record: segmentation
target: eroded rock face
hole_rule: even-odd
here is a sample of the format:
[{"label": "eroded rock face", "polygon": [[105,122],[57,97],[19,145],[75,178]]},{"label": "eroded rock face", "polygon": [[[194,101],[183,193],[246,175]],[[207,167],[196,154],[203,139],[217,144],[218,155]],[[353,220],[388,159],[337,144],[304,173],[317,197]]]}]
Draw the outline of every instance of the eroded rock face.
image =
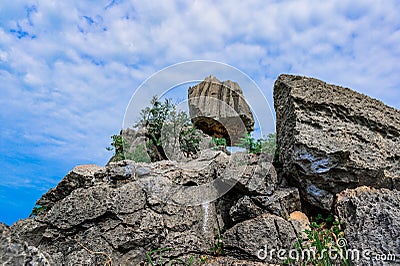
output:
[{"label": "eroded rock face", "polygon": [[81,166],[77,166],[64,177],[56,187],[51,189],[40,198],[37,202],[38,205],[45,206],[51,208],[55,203],[69,195],[70,193],[78,188],[87,188],[93,186],[102,181],[94,178],[94,173],[104,168],[96,165],[83,165]]},{"label": "eroded rock face", "polygon": [[227,141],[228,147],[239,142],[239,138],[243,137],[245,132],[250,132],[254,130],[254,119],[251,110],[243,96],[243,92],[237,83],[229,80],[223,82],[219,81],[215,76],[210,76],[197,85],[189,88],[188,93],[189,112],[192,121],[196,127],[200,129],[205,133],[211,136],[219,137],[224,137]]},{"label": "eroded rock face", "polygon": [[[170,200],[175,192],[170,186],[175,180],[183,183],[194,180],[200,184],[212,178],[214,169],[220,160],[219,156],[225,157],[224,153],[212,151],[209,157],[205,156],[189,170],[181,169],[178,162],[164,161],[152,164],[138,163],[131,161],[123,161],[109,164],[107,168],[99,168],[97,172],[93,173],[89,180],[97,180],[86,186],[76,186],[72,192],[62,194],[63,198],[54,201],[50,209],[39,215],[27,225],[22,221],[13,225],[16,233],[39,248],[51,254],[56,264],[68,263],[83,264],[101,264],[110,259],[117,264],[135,265],[146,260],[145,253],[158,248],[172,248],[162,257],[178,257],[191,253],[208,252],[210,246],[214,239],[214,228],[218,228],[214,204],[209,204],[205,206],[189,206],[174,204]],[[77,168],[67,175],[68,180],[60,183],[63,188],[66,182],[71,180],[71,175],[75,175],[81,168]],[[61,191],[61,187],[57,187],[53,191]],[[36,238],[30,237],[37,232]],[[48,198],[49,194],[45,194],[43,198]],[[49,202],[42,199],[37,202]],[[84,174],[81,178],[88,178]]]},{"label": "eroded rock face", "polygon": [[[263,266],[267,265],[263,262],[259,262],[246,260],[241,260],[229,257],[216,257],[218,258],[213,258],[209,260],[204,265],[211,266],[258,266]],[[267,264],[270,266],[274,266],[275,264]],[[278,265],[278,264],[275,265],[279,266]]]},{"label": "eroded rock face", "polygon": [[300,222],[296,220],[291,220],[289,221],[273,214],[264,214],[253,219],[237,224],[228,230],[223,235],[224,243],[227,255],[239,259],[250,259],[266,263],[271,263],[282,264],[283,262],[273,250],[277,251],[281,249],[288,250],[294,248],[294,245],[297,240],[297,236],[301,234],[304,229]]},{"label": "eroded rock face", "polygon": [[316,79],[298,76],[286,75],[281,75],[275,83],[274,90],[275,109],[277,117],[277,141],[280,151],[279,159],[283,166],[283,173],[289,180],[299,188],[304,199],[313,205],[325,209],[330,210],[334,201],[334,195],[347,188],[353,188],[363,185],[393,189],[400,189],[400,111],[385,105],[381,102],[346,88],[331,85]]},{"label": "eroded rock face", "polygon": [[297,188],[278,188],[273,194],[267,195],[244,195],[233,201],[234,203],[229,210],[229,217],[233,220],[227,223],[235,223],[257,217],[262,214],[269,213],[274,214],[278,216],[285,217],[289,217],[290,213],[301,210],[301,205],[299,193]]},{"label": "eroded rock face", "polygon": [[[288,211],[301,209],[297,189],[280,187],[280,182],[272,165],[264,155],[252,155],[241,153],[230,156],[222,152],[211,149],[203,151],[197,159],[187,162],[163,161],[152,163],[139,163],[128,160],[110,163],[105,167],[91,165],[75,167],[56,187],[42,196],[37,203],[48,208],[35,217],[18,221],[9,228],[1,225],[0,258],[2,262],[15,262],[22,265],[31,260],[39,265],[76,265],[103,265],[110,260],[115,265],[140,265],[147,262],[146,253],[151,251],[155,260],[160,254],[155,250],[163,249],[162,256],[166,261],[178,258],[187,262],[192,256],[196,261],[196,265],[200,265],[200,255],[208,256],[210,265],[259,265],[255,256],[214,258],[209,249],[215,245],[216,235],[221,235],[219,229],[225,226],[228,229],[273,226],[275,220],[282,224],[282,232],[290,223],[286,220],[288,215],[283,213],[281,218],[273,214],[280,205]],[[218,191],[224,182],[232,188],[217,201],[192,203]],[[273,229],[270,233],[276,234],[272,239],[281,243],[286,243],[287,236]],[[218,178],[220,187],[212,185],[209,191],[196,190],[211,183]],[[247,252],[258,244],[260,238],[249,238]],[[232,249],[240,249],[239,242],[227,242]],[[252,212],[247,202],[252,202],[258,211]],[[251,218],[261,222],[248,224]],[[230,202],[232,194],[237,200]],[[220,202],[228,203],[224,208]],[[272,214],[267,218],[259,218]]]},{"label": "eroded rock face", "polygon": [[[360,255],[359,259],[352,259],[353,265],[398,265],[400,261],[400,190],[376,189],[364,186],[354,189],[348,189],[339,194],[336,206],[339,216],[342,220],[346,222],[345,233],[348,248],[358,250]],[[387,259],[378,261],[376,255],[384,255]],[[361,255],[363,251],[366,256]]]},{"label": "eroded rock face", "polygon": [[30,265],[47,266],[54,265],[48,254],[45,254],[38,250],[35,246],[29,245],[26,242],[12,236],[12,233],[9,227],[4,224],[0,223],[0,261],[1,265]]}]

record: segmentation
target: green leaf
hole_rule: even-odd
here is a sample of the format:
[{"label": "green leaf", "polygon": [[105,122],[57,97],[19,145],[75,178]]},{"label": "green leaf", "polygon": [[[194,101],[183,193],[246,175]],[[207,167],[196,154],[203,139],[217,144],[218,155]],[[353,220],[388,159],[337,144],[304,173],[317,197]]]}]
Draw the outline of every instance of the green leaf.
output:
[{"label": "green leaf", "polygon": [[46,211],[47,209],[47,207],[45,206],[37,205],[36,204],[32,210],[31,214],[28,216],[31,218],[36,216],[42,212]]}]

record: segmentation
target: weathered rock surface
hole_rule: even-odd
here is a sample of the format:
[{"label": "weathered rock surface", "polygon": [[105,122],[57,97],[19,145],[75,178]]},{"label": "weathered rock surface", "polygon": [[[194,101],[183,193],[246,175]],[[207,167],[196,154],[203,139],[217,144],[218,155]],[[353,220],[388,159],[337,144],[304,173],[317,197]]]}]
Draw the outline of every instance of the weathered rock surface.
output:
[{"label": "weathered rock surface", "polygon": [[263,266],[270,265],[268,266],[273,266],[276,264],[265,264],[264,262],[260,262],[245,260],[240,260],[228,257],[216,257],[218,258],[213,258],[207,261],[204,265],[211,266],[221,266],[219,265],[228,266]]},{"label": "weathered rock surface", "polygon": [[[342,220],[346,222],[345,235],[348,248],[358,250],[360,255],[359,260],[353,259],[354,265],[399,265],[400,261],[400,190],[376,189],[364,186],[354,189],[349,189],[344,191],[338,195],[336,206],[339,216]],[[386,259],[378,260],[376,256],[386,256]],[[364,251],[365,256],[362,256]]]},{"label": "weathered rock surface", "polygon": [[301,205],[299,193],[297,188],[278,188],[273,194],[269,195],[263,195],[253,196],[245,195],[237,200],[233,206],[229,209],[229,215],[233,223],[254,218],[260,215],[265,213],[269,213],[277,215],[283,217],[289,217],[290,213],[301,210]]},{"label": "weathered rock surface", "polygon": [[275,109],[277,117],[277,141],[280,151],[279,159],[283,166],[283,173],[295,186],[299,187],[303,198],[313,205],[325,209],[330,210],[333,204],[335,194],[347,188],[353,188],[363,185],[393,189],[400,189],[400,111],[385,105],[381,102],[346,88],[327,84],[319,80],[305,77],[288,75],[281,75],[275,83],[274,90]]},{"label": "weathered rock surface", "polygon": [[[57,264],[67,263],[86,264],[100,264],[109,259],[118,264],[136,265],[140,262],[145,260],[145,253],[160,247],[172,249],[163,257],[178,257],[190,253],[206,253],[214,239],[214,228],[218,228],[214,205],[210,204],[206,206],[186,206],[174,204],[170,200],[169,193],[174,189],[168,186],[175,181],[185,182],[192,179],[200,183],[208,181],[212,176],[210,163],[217,160],[204,161],[198,163],[197,168],[186,171],[180,168],[176,162],[165,161],[152,164],[139,164],[132,161],[123,161],[116,163],[110,163],[107,168],[102,168],[92,175],[91,180],[98,180],[92,186],[86,187],[80,186],[58,201],[46,212],[37,216],[34,220],[38,225],[28,228],[17,223],[14,229],[24,227],[25,230],[15,230],[21,235],[52,255]],[[33,229],[37,227],[41,228],[41,233],[34,239],[28,236],[34,233],[26,229]],[[212,158],[213,159],[224,153],[214,152]],[[202,177],[209,172],[210,177]],[[65,187],[65,181],[59,184]],[[70,179],[71,173],[66,178]],[[78,171],[74,169],[72,173]]]},{"label": "weathered rock surface", "polygon": [[64,177],[56,187],[51,189],[40,198],[37,202],[38,205],[45,206],[51,208],[55,203],[69,195],[73,191],[78,188],[87,188],[93,186],[100,181],[93,177],[95,173],[103,168],[99,166],[95,165],[80,165],[82,166],[77,166]]},{"label": "weathered rock surface", "polygon": [[253,155],[255,154],[249,154],[245,152],[236,152],[229,157],[229,162],[220,174],[228,182],[235,182],[238,189],[248,194],[259,195],[272,195],[275,190],[282,181],[278,177],[275,169],[271,162],[271,158],[265,154]]},{"label": "weathered rock surface", "polygon": [[[54,188],[45,193],[36,203],[47,208],[35,217],[19,221],[8,227],[0,223],[0,263],[6,265],[113,265],[148,265],[147,254],[156,262],[162,255],[164,263],[194,260],[194,265],[282,265],[283,261],[280,251],[293,249],[298,236],[307,241],[304,230],[310,228],[310,221],[302,211],[301,201],[306,201],[314,206],[329,210],[334,206],[337,214],[345,222],[345,235],[349,249],[359,249],[361,258],[352,262],[356,265],[378,265],[379,261],[369,260],[364,256],[386,255],[385,265],[396,265],[400,263],[400,190],[400,151],[400,112],[377,101],[350,90],[305,77],[283,75],[276,81],[274,94],[277,117],[277,131],[282,171],[277,172],[271,162],[273,158],[264,154],[235,153],[230,155],[214,149],[204,149],[197,157],[190,160],[166,160],[153,163],[140,163],[130,160],[108,163],[106,167],[93,165],[77,166]],[[214,105],[212,100],[193,102],[192,112],[200,112],[203,106],[208,113],[201,113],[198,126],[218,137],[229,135],[232,143],[243,133],[252,129],[254,120],[237,84],[228,81],[222,83],[211,77],[188,91],[196,96],[206,95],[225,104]],[[126,138],[133,150],[146,143],[145,131],[127,131]],[[221,240],[225,249],[211,252],[210,248],[218,246]],[[234,116],[239,117],[243,130],[233,124]],[[201,264],[201,258],[207,262]]]},{"label": "weathered rock surface", "polygon": [[256,204],[262,209],[279,216],[284,217],[289,217],[289,214],[295,211],[300,211],[301,209],[300,197],[298,189],[291,187],[285,188],[280,188],[275,191],[273,195],[261,196],[257,196],[253,197]]},{"label": "weathered rock surface", "polygon": [[239,138],[243,137],[245,132],[250,132],[254,130],[254,119],[251,110],[243,96],[242,90],[237,83],[229,80],[222,82],[213,76],[209,76],[202,82],[195,86],[189,88],[188,93],[189,112],[191,119],[195,126],[210,136],[223,137],[227,140],[228,146],[239,142]]},{"label": "weathered rock surface", "polygon": [[[297,196],[287,198],[287,194],[299,195],[296,189],[289,193],[290,188],[282,188],[272,165],[264,155],[251,155],[238,153],[234,157],[212,149],[202,152],[198,158],[187,162],[163,161],[152,163],[139,163],[128,160],[110,163],[105,167],[91,165],[75,167],[57,186],[42,196],[37,203],[48,208],[35,217],[18,221],[10,227],[1,226],[2,234],[0,239],[2,255],[0,260],[22,263],[35,262],[39,265],[103,265],[108,262],[118,265],[139,265],[147,262],[146,253],[152,251],[151,256],[155,261],[161,254],[165,261],[179,258],[187,262],[193,256],[198,266],[202,255],[208,255],[210,265],[258,265],[254,257],[214,258],[209,249],[215,245],[215,236],[221,234],[218,228],[240,227],[250,219],[260,219],[260,215],[276,212],[271,206],[276,202],[299,209],[300,200]],[[258,212],[252,213],[244,207],[246,197],[251,201],[256,201],[257,197],[269,197],[271,202],[256,206]],[[212,193],[222,193],[221,201],[229,202],[232,194],[238,199],[225,208],[211,200],[204,200],[210,197],[214,200],[219,196]],[[282,222],[283,233],[289,222],[274,215],[270,219]],[[247,252],[261,240],[255,237],[248,244]],[[242,211],[230,211],[233,205],[238,206]],[[229,241],[229,246],[234,250],[237,244]],[[274,241],[286,241],[275,235]],[[227,191],[220,191],[227,186]],[[284,207],[291,211],[292,207]],[[261,224],[269,226],[273,224]],[[254,225],[260,227],[259,223]]]},{"label": "weathered rock surface", "polygon": [[29,245],[25,242],[13,238],[10,228],[4,224],[0,223],[0,261],[1,265],[36,265],[40,266],[49,265],[47,266],[54,265],[47,254],[45,254],[40,251],[36,247]]},{"label": "weathered rock surface", "polygon": [[256,261],[261,261],[271,263],[281,264],[283,261],[278,258],[278,254],[273,252],[282,249],[288,250],[294,247],[294,243],[297,241],[297,237],[304,229],[301,224],[301,223],[296,220],[289,221],[273,214],[264,214],[253,219],[237,224],[228,230],[222,235],[227,255],[239,259],[250,259]]}]

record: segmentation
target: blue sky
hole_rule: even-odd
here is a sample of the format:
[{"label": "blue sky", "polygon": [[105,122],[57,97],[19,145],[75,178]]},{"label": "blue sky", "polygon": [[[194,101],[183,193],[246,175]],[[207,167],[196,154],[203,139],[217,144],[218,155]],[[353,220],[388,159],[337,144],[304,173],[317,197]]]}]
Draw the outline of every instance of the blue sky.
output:
[{"label": "blue sky", "polygon": [[144,1],[140,0],[86,1],[14,1],[0,2],[0,134],[0,221],[10,224],[18,219],[28,216],[36,200],[51,187],[55,186],[74,165],[92,163],[104,165],[111,155],[105,149],[109,144],[111,135],[118,132],[121,127],[126,107],[135,89],[149,76],[160,69],[179,62],[196,59],[214,60],[230,64],[248,74],[262,89],[272,106],[272,84],[280,73],[291,73],[316,77],[328,82],[346,86],[379,99],[396,108],[400,108],[400,2],[396,0],[351,0],[323,1],[305,0],[283,1],[274,0],[224,1]]}]

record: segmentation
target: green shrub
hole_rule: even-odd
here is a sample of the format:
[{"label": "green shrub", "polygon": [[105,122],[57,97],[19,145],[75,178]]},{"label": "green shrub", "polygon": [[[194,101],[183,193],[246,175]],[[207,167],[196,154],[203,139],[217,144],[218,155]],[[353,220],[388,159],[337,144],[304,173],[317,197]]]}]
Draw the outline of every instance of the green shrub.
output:
[{"label": "green shrub", "polygon": [[200,149],[201,136],[198,131],[193,126],[187,113],[183,111],[177,111],[175,106],[170,99],[165,99],[163,103],[155,95],[151,101],[149,106],[141,110],[139,119],[134,125],[135,129],[145,128],[147,141],[146,145],[139,145],[132,150],[129,144],[122,135],[113,135],[111,146],[106,149],[114,152],[114,161],[129,159],[139,162],[145,162],[165,160],[168,158],[164,148],[168,148],[170,152],[175,153],[182,152],[187,157],[191,157],[198,153]]},{"label": "green shrub", "polygon": [[141,110],[139,121],[133,126],[136,128],[146,127],[146,136],[149,140],[148,147],[147,147],[152,161],[156,161],[168,159],[165,151],[163,147],[168,147],[174,152],[182,151],[187,157],[193,156],[195,154],[199,151],[199,145],[201,140],[200,136],[192,124],[189,117],[185,112],[176,110],[176,106],[172,103],[170,99],[166,99],[162,102],[155,96],[151,99],[150,106]]},{"label": "green shrub", "polygon": [[227,146],[227,142],[225,138],[221,137],[223,138],[220,138],[212,137],[212,140],[214,144],[218,147],[225,147]]},{"label": "green shrub", "polygon": [[133,152],[130,152],[126,153],[126,159],[135,160],[133,161],[140,162],[151,162],[151,160],[147,152],[147,149],[145,145],[143,144],[139,144],[134,148]]},{"label": "green shrub", "polygon": [[266,139],[261,139],[261,152],[274,155],[276,150],[277,150],[276,135],[275,133],[270,133],[272,134],[268,134]]},{"label": "green shrub", "polygon": [[186,157],[191,157],[195,155],[200,149],[199,145],[200,145],[201,140],[199,132],[192,126],[191,125],[187,125],[180,130],[179,138],[180,150],[184,153]]},{"label": "green shrub", "polygon": [[162,127],[162,136],[161,143],[164,148],[168,149],[169,154],[175,154],[181,152],[187,157],[193,157],[199,150],[201,139],[200,134],[198,130],[194,128],[187,113],[182,111],[176,111],[174,106],[174,108],[169,114],[166,121]]},{"label": "green shrub", "polygon": [[127,141],[120,135],[112,135],[111,137],[112,141],[111,146],[113,147],[107,147],[107,150],[110,151],[114,151],[114,160],[117,161],[123,160],[127,159],[125,158],[124,149],[125,151],[128,145]]},{"label": "green shrub", "polygon": [[274,155],[276,150],[277,145],[276,142],[276,134],[274,133],[268,135],[266,139],[259,139],[255,140],[251,135],[250,133],[245,133],[244,137],[240,138],[240,142],[238,146],[244,148],[250,153],[254,153],[254,154],[263,152],[269,154]]},{"label": "green shrub", "polygon": [[[161,138],[162,136],[162,129],[164,125],[168,120],[171,112],[175,110],[174,106],[168,98],[163,102],[159,101],[157,96],[154,96],[151,101],[149,106],[141,110],[140,115],[141,116],[134,126],[135,128],[139,128],[146,127],[146,135],[149,139],[148,147],[151,151],[150,156],[152,161],[156,161],[160,160],[167,159],[167,157],[162,146]],[[154,150],[151,149],[154,148]]]},{"label": "green shrub", "polygon": [[45,206],[37,205],[36,204],[32,210],[31,215],[30,213],[29,217],[32,218],[38,215],[38,214],[47,210],[47,207]]},{"label": "green shrub", "polygon": [[250,133],[245,133],[244,137],[242,138],[240,138],[240,142],[238,146],[244,148],[250,153],[257,153],[261,152],[261,143],[258,139],[257,141],[252,137]]},{"label": "green shrub", "polygon": [[[346,246],[337,241],[344,239],[343,222],[340,221],[332,215],[325,216],[324,218],[320,213],[310,225],[310,230],[304,230],[308,240],[304,241],[300,235],[295,247],[299,252],[301,254],[303,250],[315,250],[315,256],[309,258],[305,261],[297,261],[303,265],[312,265],[325,266],[338,265],[349,266],[351,264],[346,255]],[[332,255],[333,252],[338,255],[336,259]],[[293,261],[288,260],[284,263],[289,264]]]},{"label": "green shrub", "polygon": [[131,147],[129,143],[125,139],[122,135],[113,135],[112,137],[111,135],[112,141],[111,146],[106,149],[113,152],[114,150],[113,161],[118,161],[127,159],[129,160],[133,160],[137,162],[149,162],[151,161],[149,155],[148,155],[146,146],[144,144],[140,144],[135,147],[133,151],[131,151]]}]

